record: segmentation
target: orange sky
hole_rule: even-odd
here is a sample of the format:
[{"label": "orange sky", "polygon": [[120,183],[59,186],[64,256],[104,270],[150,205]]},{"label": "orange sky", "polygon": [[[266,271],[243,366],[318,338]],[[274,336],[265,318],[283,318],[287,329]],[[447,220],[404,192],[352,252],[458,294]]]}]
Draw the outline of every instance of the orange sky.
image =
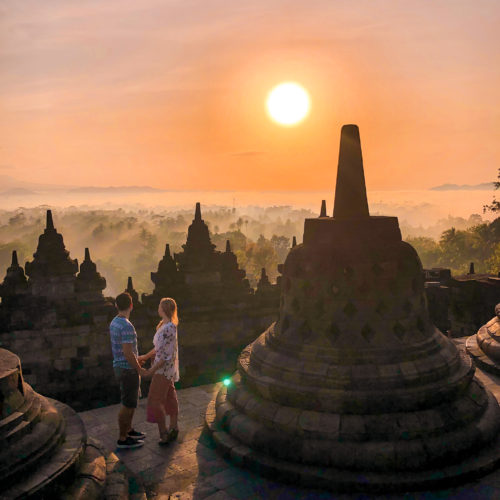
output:
[{"label": "orange sky", "polygon": [[[161,188],[202,189],[315,190],[334,184],[340,128],[343,123],[357,123],[360,127],[368,189],[424,188],[443,183],[478,183],[495,179],[500,160],[500,1],[416,0],[283,1],[151,0],[4,0],[0,6],[0,173],[29,181],[79,185],[149,185]],[[265,109],[265,96],[276,83],[293,79],[307,88],[312,100],[311,114],[301,125],[286,129],[268,120]]]}]

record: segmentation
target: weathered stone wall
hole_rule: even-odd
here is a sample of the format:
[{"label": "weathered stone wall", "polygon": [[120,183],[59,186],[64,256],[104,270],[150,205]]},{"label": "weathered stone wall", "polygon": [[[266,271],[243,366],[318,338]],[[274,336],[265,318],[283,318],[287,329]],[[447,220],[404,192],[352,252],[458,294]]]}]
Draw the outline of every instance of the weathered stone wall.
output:
[{"label": "weathered stone wall", "polygon": [[[180,380],[179,387],[186,387],[208,383],[219,380],[224,374],[232,374],[236,368],[237,357],[242,348],[254,340],[277,319],[278,307],[239,310],[236,308],[190,312],[185,311],[181,318],[178,331]],[[151,350],[153,346],[152,342],[158,318],[153,316],[144,321],[145,316],[141,314],[135,322],[133,316],[131,320],[135,324],[139,339],[139,349],[141,353]]]},{"label": "weathered stone wall", "polygon": [[[47,328],[36,330],[19,330],[0,334],[0,345],[23,358],[23,372],[27,381],[39,392],[69,404],[78,411],[119,402],[119,392],[114,377],[108,325],[107,321],[98,324],[59,328]],[[179,329],[180,388],[216,381],[225,374],[230,374],[235,370],[237,356],[243,347],[252,341],[276,319],[277,308],[269,308],[247,311],[234,310],[199,313],[182,317]],[[138,332],[140,353],[144,353],[151,349],[157,318],[147,318],[142,314],[132,319]],[[142,386],[147,393],[147,382]]]},{"label": "weathered stone wall", "polygon": [[118,401],[118,392],[114,383],[108,327],[107,322],[96,325],[88,325],[60,328],[46,328],[39,330],[19,330],[0,334],[1,346],[23,357],[23,373],[27,382],[31,384],[37,392],[64,401],[78,410]]}]

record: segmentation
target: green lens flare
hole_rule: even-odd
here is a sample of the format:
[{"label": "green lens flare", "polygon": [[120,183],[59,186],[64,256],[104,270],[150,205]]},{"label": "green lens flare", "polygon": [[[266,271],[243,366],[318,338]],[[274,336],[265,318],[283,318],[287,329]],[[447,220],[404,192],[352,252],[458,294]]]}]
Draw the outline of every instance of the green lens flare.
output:
[{"label": "green lens flare", "polygon": [[229,378],[225,378],[223,381],[223,383],[226,387],[230,385],[231,383],[231,379]]}]

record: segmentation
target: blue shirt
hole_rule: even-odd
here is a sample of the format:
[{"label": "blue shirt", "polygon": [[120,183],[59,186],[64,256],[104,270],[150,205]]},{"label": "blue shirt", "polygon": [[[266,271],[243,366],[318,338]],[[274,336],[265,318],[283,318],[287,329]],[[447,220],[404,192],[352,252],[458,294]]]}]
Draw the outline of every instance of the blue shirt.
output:
[{"label": "blue shirt", "polygon": [[122,344],[127,343],[132,344],[132,350],[136,356],[138,355],[137,344],[137,335],[134,327],[128,319],[117,315],[112,321],[110,325],[110,335],[113,358],[113,367],[117,367],[129,369],[133,368],[126,359],[123,352]]}]

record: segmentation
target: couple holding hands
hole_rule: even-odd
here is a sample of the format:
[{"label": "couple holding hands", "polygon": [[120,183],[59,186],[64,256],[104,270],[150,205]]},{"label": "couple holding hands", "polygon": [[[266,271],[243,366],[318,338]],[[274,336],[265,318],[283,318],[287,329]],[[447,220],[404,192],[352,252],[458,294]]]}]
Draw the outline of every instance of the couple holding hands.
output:
[{"label": "couple holding hands", "polygon": [[[126,292],[118,295],[115,300],[118,313],[110,325],[110,333],[114,372],[120,388],[122,406],[118,415],[119,431],[118,448],[136,448],[144,445],[145,433],[133,430],[132,421],[140,393],[140,379],[152,377],[147,404],[147,421],[157,423],[160,437],[159,445],[167,445],[178,437],[177,417],[178,413],[178,402],[174,382],[179,381],[177,329],[178,319],[176,301],[170,297],[161,299],[158,309],[160,319],[153,340],[154,348],[146,354],[139,356],[137,346],[137,335],[134,327],[129,319],[133,306],[132,297]],[[151,368],[146,369],[142,366],[147,360],[151,360]],[[166,424],[166,414],[170,417],[169,428]]]}]

